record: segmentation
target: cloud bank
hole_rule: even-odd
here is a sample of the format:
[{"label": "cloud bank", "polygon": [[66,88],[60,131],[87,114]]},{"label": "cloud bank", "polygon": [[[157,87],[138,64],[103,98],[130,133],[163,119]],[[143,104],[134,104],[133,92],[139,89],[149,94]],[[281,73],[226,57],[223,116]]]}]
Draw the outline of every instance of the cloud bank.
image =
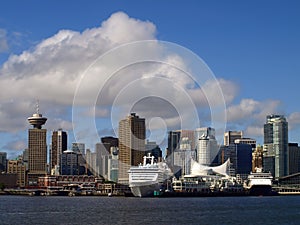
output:
[{"label": "cloud bank", "polygon": [[[72,130],[72,123],[71,119],[74,96],[86,70],[102,55],[121,45],[132,42],[146,40],[156,40],[157,28],[152,22],[135,19],[122,12],[118,12],[113,14],[98,27],[86,29],[82,32],[67,30],[62,30],[37,44],[34,48],[23,52],[18,55],[11,55],[0,69],[0,132],[6,132],[11,133],[25,131],[29,126],[25,118],[33,114],[36,98],[40,101],[41,112],[49,118],[46,127],[51,130],[61,128],[68,130]],[[208,80],[199,86],[183,72],[167,64],[153,63],[146,62],[142,64],[130,65],[112,75],[106,74],[107,68],[115,65],[118,60],[117,56],[114,60],[109,61],[103,66],[94,66],[92,72],[80,100],[81,105],[91,104],[91,94],[98,90],[97,83],[105,82],[105,86],[98,95],[102,96],[94,102],[95,108],[88,108],[82,116],[94,116],[98,118],[109,118],[111,113],[111,107],[121,90],[134,80],[142,79],[140,85],[130,90],[131,94],[140,93],[146,94],[151,89],[164,90],[165,95],[174,99],[175,105],[185,106],[186,101],[166,83],[151,83],[151,77],[162,78],[172,80],[172,85],[184,89],[195,105],[200,118],[201,124],[209,124],[210,117],[207,113],[210,104],[216,105],[220,104],[220,99],[213,98],[217,87],[222,89],[227,107],[226,113],[229,124],[239,124],[238,128],[242,128],[247,135],[256,137],[262,135],[262,128],[266,114],[277,112],[280,102],[275,100],[258,101],[250,98],[235,102],[239,92],[239,87],[232,81],[223,79],[213,80]],[[164,127],[175,128],[178,124],[178,113],[171,104],[166,106],[164,102],[153,97],[136,102],[133,107],[136,111],[147,118],[161,116],[165,121]],[[165,61],[171,64],[179,65],[189,71],[188,63],[184,59],[173,54],[165,56]],[[0,52],[8,50],[6,31],[0,28]],[[295,121],[295,126],[299,126],[300,113],[293,113],[287,118],[291,121]],[[142,56],[144,51],[131,51],[128,58]],[[160,54],[159,46],[153,50],[152,54]],[[107,129],[111,131],[111,127],[102,127],[98,129],[102,131]],[[154,128],[159,130],[159,123],[153,123]],[[208,97],[214,100],[208,104]],[[126,98],[123,99],[122,104],[126,104]]]}]

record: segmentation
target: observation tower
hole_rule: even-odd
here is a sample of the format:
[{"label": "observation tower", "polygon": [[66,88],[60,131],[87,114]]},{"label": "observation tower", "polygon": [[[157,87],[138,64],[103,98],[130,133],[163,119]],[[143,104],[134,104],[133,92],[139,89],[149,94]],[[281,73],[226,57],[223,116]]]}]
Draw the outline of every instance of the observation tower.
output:
[{"label": "observation tower", "polygon": [[36,113],[35,113],[30,117],[28,117],[28,119],[29,123],[34,127],[32,128],[40,129],[42,128],[42,124],[43,125],[46,123],[47,119],[46,117],[42,117],[42,114],[39,113],[39,105],[37,102],[36,107]]}]

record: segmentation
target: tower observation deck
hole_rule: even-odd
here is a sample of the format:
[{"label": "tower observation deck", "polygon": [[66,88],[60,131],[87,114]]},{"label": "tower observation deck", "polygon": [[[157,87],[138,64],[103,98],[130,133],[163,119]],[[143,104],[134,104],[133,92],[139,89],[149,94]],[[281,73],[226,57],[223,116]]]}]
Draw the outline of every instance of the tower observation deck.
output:
[{"label": "tower observation deck", "polygon": [[36,113],[35,113],[30,117],[28,117],[28,120],[31,125],[33,125],[33,128],[40,129],[42,128],[42,124],[43,125],[46,123],[47,119],[46,117],[42,117],[42,114],[39,113],[39,106],[37,102],[36,109]]}]

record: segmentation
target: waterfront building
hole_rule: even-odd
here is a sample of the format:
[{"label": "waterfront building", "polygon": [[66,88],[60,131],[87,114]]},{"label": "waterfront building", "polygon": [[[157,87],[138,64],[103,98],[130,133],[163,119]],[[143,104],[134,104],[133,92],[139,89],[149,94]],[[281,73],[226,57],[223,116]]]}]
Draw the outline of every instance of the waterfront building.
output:
[{"label": "waterfront building", "polygon": [[300,172],[300,146],[299,148],[298,143],[290,143],[288,144],[288,148],[289,154],[288,152],[289,158],[289,174],[293,174],[298,173]]},{"label": "waterfront building", "polygon": [[230,175],[233,176],[237,174],[241,175],[242,178],[247,178],[247,176],[252,170],[252,146],[247,144],[231,144],[227,146],[221,146],[222,163],[226,162],[228,158],[229,160],[230,158]]},{"label": "waterfront building", "polygon": [[17,174],[15,173],[0,173],[0,183],[2,187],[2,185],[6,188],[16,188],[18,187],[17,182]]},{"label": "waterfront building", "polygon": [[2,172],[6,172],[7,170],[7,153],[5,152],[0,152],[0,173]]},{"label": "waterfront building", "polygon": [[72,146],[71,150],[75,152],[79,152],[83,155],[85,155],[85,144],[83,143],[79,143],[75,142],[71,144],[73,145]]},{"label": "waterfront building", "polygon": [[225,146],[229,146],[230,144],[234,144],[236,139],[242,139],[242,131],[228,131],[224,133],[224,144]]},{"label": "waterfront building", "polygon": [[46,129],[42,129],[42,125],[46,124],[47,118],[42,116],[39,112],[39,108],[37,104],[37,111],[32,116],[28,118],[29,123],[34,127],[28,130],[28,159],[29,157],[28,164],[28,178],[27,180],[29,185],[37,185],[38,177],[41,176],[45,176],[47,173],[47,148],[46,137],[47,131]]},{"label": "waterfront building", "polygon": [[217,144],[217,140],[215,138],[215,128],[206,127],[204,128],[199,128],[196,130],[197,134],[201,134],[197,141],[197,160],[199,164],[203,165],[210,166],[217,155],[218,153],[219,148]]},{"label": "waterfront building", "polygon": [[119,164],[118,179],[119,183],[124,184],[128,184],[129,178],[127,170],[128,171],[132,165],[136,166],[143,161],[143,157],[145,154],[145,140],[146,132],[145,123],[145,119],[140,117],[134,113],[130,113],[132,114],[123,119],[119,123]]},{"label": "waterfront building", "polygon": [[54,175],[59,175],[59,173],[61,165],[61,156],[63,152],[67,150],[67,133],[61,129],[56,130],[58,131],[53,131],[52,134],[52,144],[50,150],[50,164],[51,174]]},{"label": "waterfront building", "polygon": [[264,125],[264,155],[263,162],[265,171],[267,168],[271,171],[273,176],[277,179],[280,177],[288,175],[288,123],[283,115],[268,115],[266,118],[266,122]]},{"label": "waterfront building", "polygon": [[12,174],[17,174],[17,186],[20,187],[25,187],[26,185],[26,167],[23,162],[21,157],[20,159],[14,160],[8,160],[7,173]]},{"label": "waterfront building", "polygon": [[61,175],[79,175],[78,155],[78,152],[75,152],[71,150],[66,150],[65,152],[64,150],[61,156]]}]

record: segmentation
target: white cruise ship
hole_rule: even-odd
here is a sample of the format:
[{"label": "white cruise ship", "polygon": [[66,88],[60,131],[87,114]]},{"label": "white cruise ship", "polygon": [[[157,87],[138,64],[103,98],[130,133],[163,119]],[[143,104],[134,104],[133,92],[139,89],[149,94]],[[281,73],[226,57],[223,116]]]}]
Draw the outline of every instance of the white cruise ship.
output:
[{"label": "white cruise ship", "polygon": [[271,195],[273,194],[272,189],[272,182],[273,178],[270,172],[268,173],[262,172],[262,169],[260,168],[256,168],[256,172],[251,172],[249,176],[248,174],[248,179],[245,185],[245,187],[249,192],[250,195]]},{"label": "white cruise ship", "polygon": [[[138,197],[142,197],[153,196],[155,192],[159,192],[162,184],[172,175],[171,171],[165,162],[161,162],[157,163],[154,162],[154,156],[147,155],[149,156],[144,156],[144,162],[138,166],[133,166],[128,170],[129,176],[129,186],[134,196]],[[150,163],[148,162],[150,159]]]}]

